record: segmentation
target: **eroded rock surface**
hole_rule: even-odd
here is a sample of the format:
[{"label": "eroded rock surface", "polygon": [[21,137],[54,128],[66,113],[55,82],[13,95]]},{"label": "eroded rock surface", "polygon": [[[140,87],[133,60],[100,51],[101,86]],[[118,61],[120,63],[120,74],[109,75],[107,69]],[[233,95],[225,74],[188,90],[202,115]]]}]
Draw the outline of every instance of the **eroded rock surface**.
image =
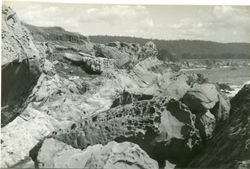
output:
[{"label": "eroded rock surface", "polygon": [[231,101],[232,107],[230,111],[230,116],[227,122],[220,128],[218,128],[219,131],[215,134],[204,151],[197,155],[187,167],[190,168],[217,168],[224,169],[229,168],[246,169],[250,167],[250,150],[249,146],[250,138],[250,85],[245,85]]},{"label": "eroded rock surface", "polygon": [[43,144],[38,154],[37,160],[40,168],[72,168],[95,169],[101,169],[99,168],[108,169],[128,168],[139,169],[157,169],[158,167],[157,162],[150,158],[138,145],[131,143],[127,142],[119,143],[114,142],[110,142],[106,145],[96,144],[98,145],[90,146],[83,150],[74,148],[62,142],[58,141],[54,139],[46,139]]},{"label": "eroded rock surface", "polygon": [[[105,71],[99,75],[95,75],[87,73],[78,65],[72,64],[72,62],[63,58],[65,53],[79,54],[83,57],[91,57],[89,56],[83,56],[78,52],[85,53],[88,47],[82,47],[77,50],[71,48],[68,42],[58,42],[61,46],[59,51],[58,45],[51,42],[47,46],[40,42],[36,42],[37,49],[46,56],[42,69],[42,73],[27,99],[26,98],[27,108],[22,113],[32,117],[37,114],[36,118],[28,118],[28,120],[22,120],[22,115],[4,127],[3,142],[1,145],[2,155],[4,153],[2,166],[18,166],[23,160],[27,160],[30,155],[31,150],[35,150],[38,144],[47,137],[61,129],[69,129],[80,121],[93,115],[108,110],[117,96],[125,90],[131,93],[136,93],[140,95],[155,95],[160,94],[162,90],[166,90],[162,86],[167,87],[170,85],[171,77],[175,76],[168,67],[164,72],[165,65],[157,66],[162,64],[156,57],[149,57],[144,59],[142,64],[137,64],[129,73],[127,69],[119,69],[115,68]],[[38,118],[45,126],[36,125]],[[24,139],[22,135],[23,131],[30,135]],[[15,130],[21,126],[22,131]],[[15,137],[15,140],[10,139]],[[63,45],[65,48],[61,49]]]},{"label": "eroded rock surface", "polygon": [[[4,86],[7,92],[3,100],[5,105],[18,105],[19,95],[23,96],[18,90],[28,92],[20,103],[25,103],[22,110],[19,109],[19,116],[2,128],[1,135],[2,167],[23,167],[27,166],[46,167],[116,168],[150,168],[167,167],[171,168],[185,167],[191,161],[190,166],[215,166],[214,162],[221,162],[221,166],[232,167],[231,162],[235,159],[237,154],[241,165],[248,165],[248,145],[249,139],[247,115],[248,106],[249,98],[245,96],[248,91],[248,86],[232,100],[232,109],[229,116],[230,104],[226,98],[219,92],[214,84],[210,84],[198,77],[189,77],[173,69],[174,65],[157,59],[157,48],[153,42],[149,42],[142,46],[133,43],[115,42],[108,44],[95,44],[90,42],[87,37],[77,34],[68,32],[58,27],[49,28],[37,27],[25,24],[34,36],[35,42],[24,26],[20,23],[11,9],[4,7],[3,16],[4,65],[2,65]],[[235,151],[227,158],[222,157],[222,153],[228,152],[227,144],[243,152]],[[202,161],[216,153],[221,157],[217,161],[213,158],[201,165]],[[29,75],[34,83],[25,88],[27,79],[22,76]],[[215,145],[216,149],[207,150],[209,155],[202,154],[205,146],[209,147]],[[238,140],[227,143],[225,139],[234,140],[236,137],[247,140],[243,144]],[[13,75],[11,79],[6,78],[10,71]],[[193,158],[200,151],[201,156]],[[2,110],[7,110],[8,106],[4,106]],[[244,115],[236,113],[242,111]],[[151,160],[149,156],[158,161]],[[2,115],[6,120],[4,112]],[[15,79],[19,83],[14,83]],[[218,148],[222,152],[217,152]]]},{"label": "eroded rock surface", "polygon": [[161,162],[165,159],[181,164],[186,162],[194,147],[199,144],[200,138],[197,130],[194,126],[195,117],[185,105],[175,100],[170,100],[167,98],[156,98],[155,100],[135,102],[124,106],[119,106],[110,110],[93,115],[81,122],[73,124],[70,129],[62,131],[58,131],[54,137],[77,148],[85,148],[89,145],[102,144],[106,144],[110,141],[115,140],[119,142],[124,141],[130,141],[139,145],[154,158]]}]

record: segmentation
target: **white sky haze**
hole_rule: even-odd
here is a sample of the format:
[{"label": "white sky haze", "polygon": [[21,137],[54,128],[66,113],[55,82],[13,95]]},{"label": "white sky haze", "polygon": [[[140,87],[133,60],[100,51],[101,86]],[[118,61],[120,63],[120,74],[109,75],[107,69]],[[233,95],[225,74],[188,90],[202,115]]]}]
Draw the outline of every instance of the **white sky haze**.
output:
[{"label": "white sky haze", "polygon": [[172,40],[177,39],[191,39],[208,40],[222,42],[250,42],[250,6],[221,6],[173,5],[99,5],[75,4],[24,2],[19,2],[9,1],[3,3],[11,7],[16,11],[19,18],[26,23],[38,26],[60,26],[69,31],[78,32],[84,35],[113,35],[132,36],[148,38]]}]

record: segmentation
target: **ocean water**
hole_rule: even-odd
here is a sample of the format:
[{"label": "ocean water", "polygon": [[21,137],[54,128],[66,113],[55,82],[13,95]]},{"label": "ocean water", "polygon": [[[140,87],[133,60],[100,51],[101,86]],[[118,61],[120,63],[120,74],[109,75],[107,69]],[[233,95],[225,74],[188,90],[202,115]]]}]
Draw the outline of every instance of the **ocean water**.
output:
[{"label": "ocean water", "polygon": [[245,82],[250,81],[250,67],[239,67],[234,70],[233,70],[230,68],[221,68],[205,69],[187,70],[183,71],[188,74],[191,73],[201,73],[211,81],[214,82],[222,83],[226,83],[230,85],[234,85],[239,86],[243,85]]}]

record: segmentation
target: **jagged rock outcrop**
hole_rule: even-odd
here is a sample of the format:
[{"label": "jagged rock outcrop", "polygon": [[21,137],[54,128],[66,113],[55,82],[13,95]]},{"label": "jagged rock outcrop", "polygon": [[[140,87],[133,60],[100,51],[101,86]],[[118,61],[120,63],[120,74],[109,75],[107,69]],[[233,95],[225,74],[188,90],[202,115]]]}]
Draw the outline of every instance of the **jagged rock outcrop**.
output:
[{"label": "jagged rock outcrop", "polygon": [[95,55],[98,57],[102,57],[106,58],[115,59],[116,61],[116,66],[120,68],[125,68],[129,69],[133,68],[134,65],[143,60],[149,57],[156,57],[158,53],[158,51],[154,43],[152,42],[148,42],[143,46],[142,47],[138,44],[132,43],[118,42],[115,42],[104,45],[105,44],[102,44],[97,45],[94,47],[95,51]]},{"label": "jagged rock outcrop", "polygon": [[99,45],[97,45],[94,47],[95,51],[95,56],[105,58],[111,59],[115,59],[116,61],[115,63],[116,67],[120,68],[127,64],[131,61],[133,57],[133,53],[131,53],[128,51],[120,50],[115,47],[108,46],[101,44]]},{"label": "jagged rock outcrop", "polygon": [[141,169],[157,169],[158,167],[157,162],[150,158],[138,145],[131,143],[127,142],[119,143],[114,142],[110,142],[106,145],[96,144],[98,145],[90,146],[83,150],[74,148],[62,142],[58,141],[54,139],[46,139],[43,143],[41,148],[38,154],[37,161],[39,168],[72,168],[95,169],[101,169],[99,168],[108,169],[128,168]]},{"label": "jagged rock outcrop", "polygon": [[157,57],[158,53],[158,51],[155,44],[151,41],[147,42],[142,48],[140,54],[139,52],[139,56],[138,59],[141,60],[145,59],[149,57]]},{"label": "jagged rock outcrop", "polygon": [[[43,117],[38,117],[39,120],[47,126],[51,126],[49,129],[35,125],[37,123],[36,118],[30,118],[27,124],[26,120],[20,120],[21,116],[16,119],[4,128],[5,133],[11,133],[12,137],[15,137],[15,141],[11,141],[10,137],[6,135],[4,141],[2,152],[7,155],[4,158],[4,163],[9,166],[14,166],[24,160],[29,156],[29,152],[42,140],[54,132],[58,132],[59,129],[75,127],[73,124],[83,120],[87,117],[92,116],[93,113],[98,113],[109,109],[118,93],[122,93],[124,89],[132,93],[136,90],[138,94],[146,95],[159,94],[160,86],[156,83],[161,82],[166,86],[170,85],[168,81],[172,75],[169,71],[163,78],[158,70],[150,74],[150,71],[146,68],[150,68],[152,65],[148,64],[144,65],[145,70],[148,70],[147,72],[153,80],[136,76],[132,71],[130,75],[126,71],[120,70],[113,70],[100,75],[99,74],[97,79],[96,76],[86,76],[86,74],[73,74],[58,68],[61,63],[61,59],[53,56],[52,61],[47,59],[45,61],[43,73],[39,78],[37,84],[28,98],[29,107],[24,112],[29,116],[33,116],[35,110]],[[23,139],[22,134],[25,130],[30,136]],[[62,62],[64,66],[73,66],[69,68],[75,71],[73,65]],[[22,131],[10,132],[21,126],[24,131]],[[42,130],[47,130],[48,132],[41,134]],[[35,126],[37,127],[30,127],[30,125]],[[11,148],[15,146],[15,150]],[[141,73],[144,71],[140,69]],[[153,60],[148,60],[149,62]]]},{"label": "jagged rock outcrop", "polygon": [[114,47],[120,50],[121,51],[123,51],[127,53],[130,53],[130,55],[138,54],[141,50],[140,44],[136,43],[128,43],[116,41],[117,42],[112,42],[105,45],[107,46]]},{"label": "jagged rock outcrop", "polygon": [[85,148],[89,145],[102,144],[106,144],[110,141],[115,140],[119,142],[124,141],[130,141],[137,144],[159,162],[160,162],[162,166],[166,159],[180,165],[182,165],[186,163],[192,155],[192,150],[200,143],[200,138],[197,130],[194,126],[195,117],[185,105],[175,100],[168,100],[170,99],[165,97],[163,98],[155,98],[155,100],[134,102],[134,103],[116,107],[112,109],[91,116],[78,123],[73,124],[69,130],[57,131],[53,137],[71,145],[76,148]]},{"label": "jagged rock outcrop", "polygon": [[[205,84],[195,85],[195,81],[178,72],[174,72],[170,65],[157,59],[157,48],[151,41],[142,46],[136,44],[117,42],[104,45],[99,45],[89,42],[87,37],[68,32],[60,28],[38,28],[26,25],[35,34],[35,46],[28,32],[15,17],[15,13],[11,13],[11,9],[7,8],[3,16],[4,20],[3,24],[5,32],[3,32],[4,50],[5,65],[10,66],[4,74],[5,79],[10,69],[14,77],[10,80],[3,79],[7,88],[13,84],[19,91],[24,91],[24,81],[29,81],[21,76],[29,74],[34,82],[34,87],[28,85],[27,95],[23,99],[25,106],[17,112],[22,114],[2,128],[1,135],[2,167],[11,167],[32,166],[34,162],[41,167],[48,167],[52,166],[65,167],[79,165],[83,165],[87,168],[135,167],[144,168],[157,168],[156,162],[149,158],[145,152],[152,158],[156,159],[161,167],[183,167],[189,162],[202,146],[209,144],[209,138],[213,139],[212,134],[219,121],[226,121],[228,114],[229,104],[212,84]],[[13,93],[9,94],[4,103],[20,106],[10,98],[21,99],[14,94],[15,90],[7,89]],[[64,143],[69,144],[76,148],[80,148],[85,150],[75,149]],[[43,146],[38,156],[37,154],[44,140]],[[47,57],[39,59],[40,54]],[[121,143],[125,141],[133,142],[133,143]],[[141,150],[134,142],[144,149]],[[135,160],[130,159],[131,153]],[[18,79],[18,83],[12,83]],[[118,151],[118,155],[112,150]],[[16,62],[18,57],[21,61]],[[134,150],[141,153],[136,154]],[[75,159],[80,160],[75,163]],[[22,41],[19,45],[18,40]],[[65,142],[61,143],[57,140]]]},{"label": "jagged rock outcrop", "polygon": [[2,106],[1,121],[2,125],[5,125],[15,118],[23,109],[25,107],[24,103],[26,98],[27,98],[35,84],[39,76],[40,76],[42,63],[41,56],[39,52],[36,48],[33,42],[29,32],[20,22],[14,11],[10,8],[6,6],[3,6],[2,11],[2,91],[1,102]]},{"label": "jagged rock outcrop", "polygon": [[198,154],[186,168],[212,168],[225,169],[229,168],[242,169],[246,169],[250,167],[250,149],[249,145],[250,139],[250,84],[245,85],[231,101],[231,107],[229,119],[226,121],[224,125],[217,129],[218,130],[210,141],[205,150]]},{"label": "jagged rock outcrop", "polygon": [[[1,144],[2,156],[2,163],[3,167],[11,166],[15,166],[24,160],[29,156],[29,152],[43,139],[59,129],[68,128],[78,121],[80,121],[94,113],[98,113],[109,109],[118,93],[122,93],[124,89],[130,92],[136,91],[143,94],[155,94],[159,93],[159,86],[148,83],[146,79],[140,79],[132,73],[128,74],[126,70],[117,70],[115,69],[97,76],[95,75],[90,75],[78,70],[79,66],[75,66],[69,63],[65,62],[61,55],[56,55],[45,60],[42,74],[39,78],[36,85],[33,89],[27,100],[28,106],[22,113],[32,117],[38,114],[37,118],[28,118],[28,121],[22,119],[23,116],[18,117],[13,121],[3,128],[4,134],[2,134],[4,144]],[[167,81],[171,77],[171,73],[161,79],[158,72],[151,74],[155,78],[157,77],[159,81],[163,80]],[[22,133],[26,133],[30,136],[23,138]],[[37,120],[45,125],[45,126],[37,125]],[[145,68],[150,67],[149,63]],[[69,68],[62,69],[64,66]],[[16,129],[20,127],[21,131]],[[14,140],[10,138],[15,138]]]}]

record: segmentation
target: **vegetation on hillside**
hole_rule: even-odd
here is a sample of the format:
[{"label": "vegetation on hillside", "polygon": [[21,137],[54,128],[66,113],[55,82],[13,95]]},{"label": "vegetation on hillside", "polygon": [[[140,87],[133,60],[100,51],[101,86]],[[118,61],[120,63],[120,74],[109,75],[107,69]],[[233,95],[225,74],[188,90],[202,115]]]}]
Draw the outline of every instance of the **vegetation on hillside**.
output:
[{"label": "vegetation on hillside", "polygon": [[250,59],[250,43],[221,43],[209,41],[193,40],[167,40],[147,39],[134,37],[116,36],[90,36],[90,40],[93,42],[98,43],[107,43],[115,41],[118,41],[134,43],[138,43],[142,45],[151,40],[155,43],[159,51],[164,50],[163,52],[169,51],[167,52],[172,53],[173,53],[180,57],[184,59]]}]

